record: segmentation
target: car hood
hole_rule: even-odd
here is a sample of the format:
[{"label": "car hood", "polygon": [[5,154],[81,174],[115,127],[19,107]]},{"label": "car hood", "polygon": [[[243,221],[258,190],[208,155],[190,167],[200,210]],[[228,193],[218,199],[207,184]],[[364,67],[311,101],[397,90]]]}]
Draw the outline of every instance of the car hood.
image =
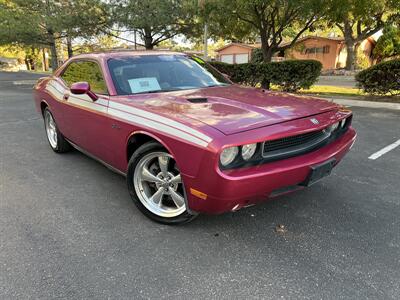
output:
[{"label": "car hood", "polygon": [[306,96],[299,96],[287,93],[272,92],[259,89],[233,85],[225,87],[216,87],[184,91],[136,95],[128,96],[130,100],[138,100],[131,103],[139,104],[148,110],[178,119],[185,116],[185,120],[192,119],[206,124],[214,128],[227,135],[257,128],[314,115],[322,113],[337,108],[337,104],[323,100]]}]

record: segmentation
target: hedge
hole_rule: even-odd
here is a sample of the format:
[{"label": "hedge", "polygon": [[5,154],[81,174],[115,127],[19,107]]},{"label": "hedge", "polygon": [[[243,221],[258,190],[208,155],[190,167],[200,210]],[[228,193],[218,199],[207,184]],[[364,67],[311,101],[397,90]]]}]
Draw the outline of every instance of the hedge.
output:
[{"label": "hedge", "polygon": [[250,62],[253,63],[262,63],[263,61],[263,52],[261,48],[260,48],[253,49]]},{"label": "hedge", "polygon": [[268,84],[270,83],[276,85],[283,91],[293,92],[302,88],[306,89],[315,83],[319,76],[323,65],[319,61],[313,60],[286,60],[288,61],[265,63],[249,63],[233,65],[220,62],[211,62],[212,65],[221,72],[230,76],[232,81],[236,83],[255,86],[261,83]]},{"label": "hedge", "polygon": [[392,95],[400,95],[400,60],[396,59],[380,63],[375,65],[356,74],[355,78],[357,82],[357,86],[361,89],[366,93],[370,94],[383,95],[391,94]]}]

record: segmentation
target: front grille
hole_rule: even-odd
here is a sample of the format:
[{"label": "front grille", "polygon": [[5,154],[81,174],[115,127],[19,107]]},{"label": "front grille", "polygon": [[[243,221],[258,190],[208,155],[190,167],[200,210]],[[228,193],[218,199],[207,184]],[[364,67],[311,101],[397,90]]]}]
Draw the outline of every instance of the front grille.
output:
[{"label": "front grille", "polygon": [[320,131],[315,131],[295,136],[287,137],[281,139],[269,141],[264,142],[264,152],[266,152],[273,151],[305,144],[312,141],[317,140],[326,135],[322,130]]},{"label": "front grille", "polygon": [[268,159],[275,159],[297,155],[308,152],[324,144],[328,140],[331,135],[331,131],[323,129],[325,130],[314,131],[299,135],[287,137],[275,140],[267,141],[263,143],[262,152],[263,158]]}]

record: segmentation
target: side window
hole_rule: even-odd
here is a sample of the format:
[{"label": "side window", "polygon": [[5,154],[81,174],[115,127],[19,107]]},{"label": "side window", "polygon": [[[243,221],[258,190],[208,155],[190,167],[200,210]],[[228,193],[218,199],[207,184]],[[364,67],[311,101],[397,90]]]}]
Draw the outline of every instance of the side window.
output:
[{"label": "side window", "polygon": [[73,83],[85,81],[89,83],[93,92],[101,94],[108,94],[107,90],[106,85],[104,80],[99,66],[96,62],[88,61],[79,61],[75,62],[71,62],[63,73],[61,77],[70,87]]}]

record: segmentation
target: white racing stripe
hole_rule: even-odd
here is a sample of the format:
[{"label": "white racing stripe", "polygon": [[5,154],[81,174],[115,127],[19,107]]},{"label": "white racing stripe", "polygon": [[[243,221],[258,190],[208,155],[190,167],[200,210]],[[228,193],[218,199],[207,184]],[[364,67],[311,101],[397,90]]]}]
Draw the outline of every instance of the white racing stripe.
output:
[{"label": "white racing stripe", "polygon": [[369,159],[374,160],[380,157],[390,151],[396,148],[396,147],[400,146],[400,139],[395,142],[387,146],[375,153],[368,157]]},{"label": "white racing stripe", "polygon": [[57,100],[62,99],[64,93],[64,89],[57,83],[52,81],[48,83],[46,87],[47,91],[51,93],[53,96],[57,98]]},{"label": "white racing stripe", "polygon": [[165,125],[174,127],[178,129],[186,132],[207,142],[211,142],[212,139],[208,136],[190,127],[165,117],[146,111],[129,106],[122,104],[109,101],[109,107],[117,109],[126,112],[130,113],[146,118],[157,121],[157,123],[161,123]]},{"label": "white racing stripe", "polygon": [[91,109],[96,111],[99,112],[107,113],[107,107],[102,105],[99,104],[101,103],[96,103],[101,100],[103,104],[105,100],[99,99],[95,102],[94,102],[91,100],[88,101],[81,99],[78,97],[71,95],[70,95],[67,101],[68,103],[72,103],[76,105]]},{"label": "white racing stripe", "polygon": [[175,128],[152,120],[147,119],[137,115],[133,115],[129,113],[118,110],[111,108],[108,109],[109,114],[118,118],[143,126],[148,127],[167,134],[174,136],[201,146],[207,148],[208,142],[194,136],[185,132]]}]

